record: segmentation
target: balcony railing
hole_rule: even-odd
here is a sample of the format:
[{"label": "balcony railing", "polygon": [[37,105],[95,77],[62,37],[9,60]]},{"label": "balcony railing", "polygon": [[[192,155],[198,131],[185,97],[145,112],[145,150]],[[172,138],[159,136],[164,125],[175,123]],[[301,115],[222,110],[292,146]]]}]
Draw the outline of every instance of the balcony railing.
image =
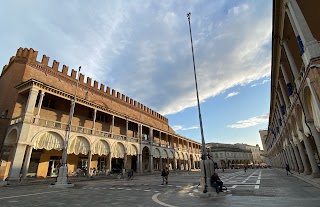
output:
[{"label": "balcony railing", "polygon": [[[68,124],[57,121],[49,120],[48,120],[40,118],[37,118],[33,116],[20,116],[11,119],[10,125],[13,125],[22,122],[28,122],[31,124],[39,126],[44,127],[52,128],[62,130],[66,130]],[[124,135],[117,134],[113,134],[109,132],[97,130],[80,126],[76,126],[72,125],[70,128],[71,133],[72,132],[76,132],[84,134],[92,135],[101,137],[114,139],[132,142],[139,143],[139,138],[135,137],[127,137]],[[181,147],[174,148],[174,146],[167,144],[153,143],[154,146],[157,146],[165,148],[171,148],[177,150],[184,151],[188,151],[188,150]],[[151,141],[142,139],[141,142],[143,144],[150,144],[150,142]],[[195,152],[199,151],[198,154],[201,150],[194,150],[194,152]]]},{"label": "balcony railing", "polygon": [[10,125],[13,125],[19,123],[23,121],[23,117],[21,116],[17,117],[15,117],[11,119]]}]

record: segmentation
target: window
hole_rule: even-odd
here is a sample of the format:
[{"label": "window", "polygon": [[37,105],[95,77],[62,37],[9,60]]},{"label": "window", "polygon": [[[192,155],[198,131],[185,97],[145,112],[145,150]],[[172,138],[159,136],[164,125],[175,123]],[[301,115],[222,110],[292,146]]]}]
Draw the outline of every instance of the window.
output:
[{"label": "window", "polygon": [[138,131],[138,125],[133,123],[128,123],[128,130],[134,131]]},{"label": "window", "polygon": [[42,103],[42,107],[47,108],[55,109],[55,101],[47,98],[45,96]]}]

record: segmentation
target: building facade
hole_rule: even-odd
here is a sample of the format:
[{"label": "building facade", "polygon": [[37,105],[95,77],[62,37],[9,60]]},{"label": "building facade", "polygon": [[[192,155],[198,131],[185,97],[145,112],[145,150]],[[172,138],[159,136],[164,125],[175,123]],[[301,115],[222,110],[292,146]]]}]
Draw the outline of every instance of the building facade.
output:
[{"label": "building facade", "polygon": [[261,150],[261,154],[260,152],[262,159],[262,161],[268,165],[269,166],[271,166],[271,163],[269,158],[267,152],[266,140],[268,135],[268,130],[259,130],[259,132],[263,148],[263,150]]},{"label": "building facade", "polygon": [[267,154],[273,166],[283,168],[288,164],[292,170],[307,174],[311,174],[315,177],[320,177],[319,169],[320,139],[320,103],[319,99],[320,89],[320,28],[318,22],[320,17],[319,10],[320,2],[316,1],[288,0],[273,0],[273,28],[272,51],[271,78],[271,97],[268,130],[268,134],[265,142],[267,149]]},{"label": "building facade", "polygon": [[[16,55],[11,58],[9,64],[4,67],[0,79],[1,94],[0,98],[1,126],[0,131],[1,157],[0,178],[12,180],[27,176],[46,177],[57,176],[58,169],[61,164],[62,149],[67,146],[67,160],[69,177],[74,175],[77,169],[87,169],[87,174],[92,174],[92,171],[104,173],[112,171],[120,171],[124,169],[133,169],[137,172],[159,170],[166,165],[172,169],[188,170],[198,168],[201,155],[201,144],[192,140],[179,135],[169,126],[168,119],[146,106],[104,85],[94,81],[89,77],[85,78],[83,74],[77,75],[77,71],[73,70],[69,73],[66,65],[59,69],[59,63],[55,59],[52,66],[48,66],[49,57],[43,55],[41,62],[37,61],[38,52],[31,49],[19,48]],[[66,129],[70,112],[70,106],[75,96],[75,90],[77,94],[74,113],[70,128],[70,138],[66,139]],[[78,79],[78,88],[76,87]]]},{"label": "building facade", "polygon": [[252,160],[253,164],[258,165],[262,163],[263,161],[261,157],[261,152],[260,147],[257,143],[255,146],[241,143],[236,143],[238,144],[234,144],[241,149],[247,150],[251,151],[252,155]]},{"label": "building facade", "polygon": [[253,163],[253,159],[252,152],[249,150],[241,148],[236,145],[232,144],[214,143],[207,143],[206,145],[207,151],[210,156],[211,160],[216,163],[218,168],[241,168],[246,165],[252,165]]}]

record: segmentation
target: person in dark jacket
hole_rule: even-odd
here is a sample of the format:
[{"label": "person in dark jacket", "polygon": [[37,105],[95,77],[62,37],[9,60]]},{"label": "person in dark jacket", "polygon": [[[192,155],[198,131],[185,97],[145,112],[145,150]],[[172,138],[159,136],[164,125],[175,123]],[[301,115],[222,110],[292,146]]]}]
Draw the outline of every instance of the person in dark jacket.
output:
[{"label": "person in dark jacket", "polygon": [[292,173],[290,170],[290,168],[288,164],[286,164],[286,171],[288,176],[288,172],[289,173],[293,174]]},{"label": "person in dark jacket", "polygon": [[220,179],[217,173],[214,173],[211,177],[211,186],[214,188],[216,188],[216,191],[217,193],[222,192],[223,183]]},{"label": "person in dark jacket", "polygon": [[163,179],[163,183],[160,185],[164,185],[164,183],[165,181],[167,185],[168,183],[168,179],[169,171],[167,167],[165,169],[164,167],[161,173],[161,175]]}]

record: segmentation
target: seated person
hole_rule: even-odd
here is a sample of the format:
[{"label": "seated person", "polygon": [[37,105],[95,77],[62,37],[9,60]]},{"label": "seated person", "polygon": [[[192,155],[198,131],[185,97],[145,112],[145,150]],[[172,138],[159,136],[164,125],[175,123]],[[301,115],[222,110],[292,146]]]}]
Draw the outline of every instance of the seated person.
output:
[{"label": "seated person", "polygon": [[211,186],[217,189],[216,190],[217,193],[222,192],[223,183],[220,179],[217,173],[214,173],[211,177]]}]

